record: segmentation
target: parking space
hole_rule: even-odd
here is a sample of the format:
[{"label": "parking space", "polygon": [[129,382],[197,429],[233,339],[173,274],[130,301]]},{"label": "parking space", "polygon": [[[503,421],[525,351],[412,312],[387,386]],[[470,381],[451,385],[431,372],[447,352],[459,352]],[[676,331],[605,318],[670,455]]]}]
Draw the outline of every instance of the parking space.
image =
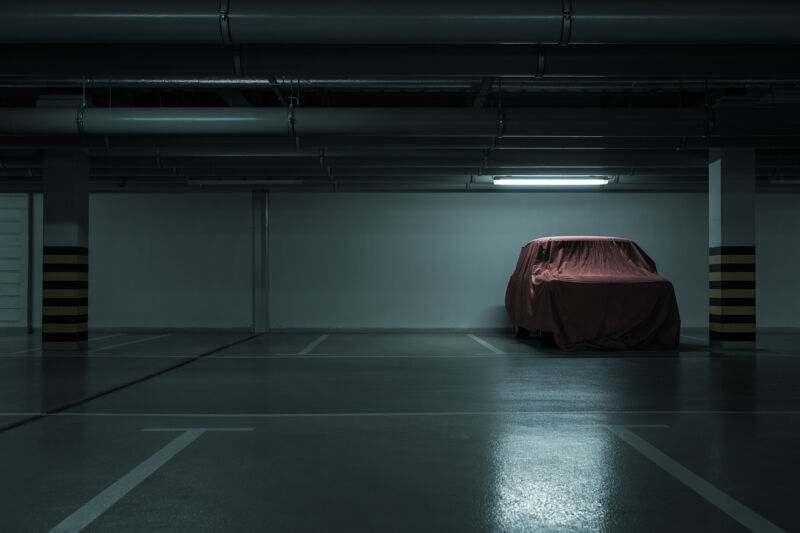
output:
[{"label": "parking space", "polygon": [[[710,531],[791,531],[800,527],[790,501],[800,465],[793,457],[800,442],[800,395],[793,384],[800,375],[800,359],[763,350],[747,357],[687,349],[672,353],[601,353],[576,357],[541,350],[534,341],[522,341],[497,333],[317,333],[267,334],[223,348],[237,336],[174,334],[156,339],[130,336],[107,340],[107,355],[10,357],[0,361],[9,384],[0,395],[0,425],[147,375],[190,355],[223,349],[119,390],[0,433],[0,507],[9,531],[275,530],[422,531]],[[110,348],[113,342],[140,341]]]}]

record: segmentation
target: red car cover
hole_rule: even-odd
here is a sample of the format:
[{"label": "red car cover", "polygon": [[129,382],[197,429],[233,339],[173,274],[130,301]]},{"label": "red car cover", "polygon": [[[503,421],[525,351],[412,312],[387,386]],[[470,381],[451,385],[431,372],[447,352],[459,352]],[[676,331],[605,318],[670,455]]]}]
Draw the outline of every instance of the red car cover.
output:
[{"label": "red car cover", "polygon": [[680,332],[680,318],[672,283],[657,274],[655,263],[632,240],[612,237],[550,237],[533,240],[523,247],[516,268],[509,282],[506,294],[506,309],[513,323],[525,329],[552,332],[557,346],[563,350],[644,348],[653,349],[677,348]]}]

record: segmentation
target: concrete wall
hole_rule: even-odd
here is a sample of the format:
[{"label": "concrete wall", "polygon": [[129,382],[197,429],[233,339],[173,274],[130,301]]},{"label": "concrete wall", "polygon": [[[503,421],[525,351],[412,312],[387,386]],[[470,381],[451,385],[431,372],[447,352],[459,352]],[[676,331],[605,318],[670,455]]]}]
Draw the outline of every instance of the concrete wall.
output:
[{"label": "concrete wall", "polygon": [[787,194],[758,194],[756,200],[756,265],[757,327],[800,327],[800,277],[798,273],[800,262],[800,194]]},{"label": "concrete wall", "polygon": [[523,244],[534,238],[555,235],[612,235],[633,238],[657,263],[659,272],[674,283],[684,326],[706,326],[708,319],[707,198],[706,194],[588,193],[499,193],[487,194],[445,193],[431,194],[409,193],[272,193],[270,197],[270,306],[272,328],[466,328],[501,327],[509,325],[504,309],[504,291]]},{"label": "concrete wall", "polygon": [[[274,328],[500,328],[508,324],[503,305],[504,291],[522,244],[539,236],[567,234],[618,235],[635,239],[657,263],[660,272],[674,283],[684,326],[707,326],[707,198],[705,194],[621,193],[458,194],[454,193],[274,193],[270,194],[270,325]],[[248,328],[252,322],[251,229],[251,199],[248,193],[198,193],[190,194],[95,194],[90,200],[90,328]],[[759,194],[757,199],[758,319],[759,327],[800,327],[800,278],[795,273],[800,260],[797,232],[800,223],[799,194]],[[34,202],[34,326],[39,327],[41,310],[41,195]]]},{"label": "concrete wall", "polygon": [[[90,304],[89,328],[249,328],[252,323],[252,242],[251,197],[249,193],[225,194],[188,193],[184,194],[94,194],[90,196],[89,250],[90,256],[89,296]],[[41,325],[41,232],[42,222],[41,195],[37,195],[34,205],[35,219],[35,271],[34,318],[36,328]]]}]

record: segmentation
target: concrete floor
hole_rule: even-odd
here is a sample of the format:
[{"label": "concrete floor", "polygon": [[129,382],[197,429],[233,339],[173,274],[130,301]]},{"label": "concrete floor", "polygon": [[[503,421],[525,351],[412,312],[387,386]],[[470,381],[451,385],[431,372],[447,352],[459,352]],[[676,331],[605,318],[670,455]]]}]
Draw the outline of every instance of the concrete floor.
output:
[{"label": "concrete floor", "polygon": [[85,355],[40,355],[37,336],[4,335],[0,340],[0,531],[668,531],[800,531],[793,495],[800,475],[800,352],[800,331],[761,332],[756,352],[709,353],[701,330],[686,330],[679,352],[563,353],[496,333],[279,333],[248,338],[244,333],[95,334]]}]

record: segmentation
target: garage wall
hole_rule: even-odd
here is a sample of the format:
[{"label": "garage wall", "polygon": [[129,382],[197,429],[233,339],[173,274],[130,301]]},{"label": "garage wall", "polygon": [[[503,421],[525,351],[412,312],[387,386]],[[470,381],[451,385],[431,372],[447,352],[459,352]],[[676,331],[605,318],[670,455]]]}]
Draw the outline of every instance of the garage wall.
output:
[{"label": "garage wall", "polygon": [[18,329],[27,328],[28,322],[28,194],[0,194],[0,328],[14,328]]},{"label": "garage wall", "polygon": [[[656,260],[660,272],[675,284],[684,326],[707,326],[707,198],[705,194],[589,193],[490,194],[404,193],[271,193],[270,198],[270,320],[272,328],[486,328],[507,326],[503,302],[505,287],[522,244],[535,237],[564,234],[610,234],[633,238]],[[251,196],[247,193],[186,194],[92,194],[90,205],[90,328],[249,328],[252,320],[251,231]],[[795,275],[800,253],[796,228],[800,227],[800,194],[759,194],[757,198],[758,320],[759,327],[800,327],[800,277]],[[39,327],[41,318],[41,195],[35,195],[33,254],[34,326]]]},{"label": "garage wall", "polygon": [[[252,243],[251,195],[247,193],[204,194],[200,193],[174,194],[92,194],[90,198],[90,293],[90,328],[250,328],[252,324]],[[41,241],[42,216],[41,195],[37,195],[34,205],[35,217],[34,319],[36,328],[41,324]]]},{"label": "garage wall", "polygon": [[522,245],[533,238],[554,235],[615,235],[634,239],[656,262],[660,272],[674,283],[684,326],[706,326],[708,314],[707,291],[707,198],[706,194],[588,193],[429,193],[271,193],[270,198],[270,311],[272,328],[489,328],[509,325],[504,309],[504,292]]},{"label": "garage wall", "polygon": [[756,263],[757,311],[757,326],[762,327],[800,327],[800,277],[797,272],[800,261],[800,194],[759,194],[756,199],[757,253]]}]

